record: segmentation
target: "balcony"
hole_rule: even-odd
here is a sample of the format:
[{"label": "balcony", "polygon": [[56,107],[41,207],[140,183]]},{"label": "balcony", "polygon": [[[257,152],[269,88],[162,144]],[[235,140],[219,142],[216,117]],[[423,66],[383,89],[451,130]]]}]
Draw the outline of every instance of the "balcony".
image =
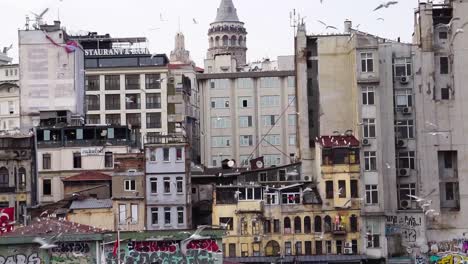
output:
[{"label": "balcony", "polygon": [[262,213],[263,211],[263,202],[262,200],[258,200],[256,201],[239,201],[238,204],[237,208],[236,213]]},{"label": "balcony", "polygon": [[331,233],[336,236],[342,236],[347,234],[346,228],[342,225],[338,225],[334,224],[333,223]]},{"label": "balcony", "polygon": [[146,143],[151,144],[182,144],[187,143],[187,139],[184,135],[180,134],[171,134],[167,135],[156,135],[146,136]]},{"label": "balcony", "polygon": [[321,168],[323,174],[327,174],[344,173],[360,173],[360,165],[358,164],[335,164],[333,165],[322,165]]},{"label": "balcony", "polygon": [[168,117],[168,122],[184,122],[185,120],[185,116],[182,114],[169,114]]}]

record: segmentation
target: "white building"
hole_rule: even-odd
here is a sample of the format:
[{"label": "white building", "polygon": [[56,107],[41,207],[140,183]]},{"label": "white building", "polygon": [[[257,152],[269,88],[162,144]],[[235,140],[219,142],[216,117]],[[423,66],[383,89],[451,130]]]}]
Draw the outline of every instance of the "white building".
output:
[{"label": "white building", "polygon": [[146,198],[147,230],[187,229],[192,228],[191,223],[192,216],[191,199],[191,191],[190,160],[188,157],[187,140],[183,137],[162,136],[155,138],[154,143],[145,145],[146,165]]},{"label": "white building", "polygon": [[19,69],[20,75],[21,119],[21,128],[26,129],[39,125],[39,111],[64,110],[70,111],[73,115],[83,116],[84,82],[84,60],[82,49],[74,42],[70,40],[67,34],[60,26],[60,22],[55,20],[54,25],[41,25],[39,29],[27,30],[19,30]]},{"label": "white building", "polygon": [[5,131],[19,129],[20,127],[20,100],[19,77],[19,66],[16,64],[5,64],[0,66],[0,130]]}]

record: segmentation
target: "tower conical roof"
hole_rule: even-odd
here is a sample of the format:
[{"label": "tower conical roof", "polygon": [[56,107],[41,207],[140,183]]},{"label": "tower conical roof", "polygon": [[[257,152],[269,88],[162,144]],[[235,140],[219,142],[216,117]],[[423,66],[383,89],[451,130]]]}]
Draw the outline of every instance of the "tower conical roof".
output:
[{"label": "tower conical roof", "polygon": [[213,22],[239,22],[239,18],[238,17],[236,8],[235,8],[232,0],[222,0],[220,6],[217,11],[217,15],[215,21]]}]

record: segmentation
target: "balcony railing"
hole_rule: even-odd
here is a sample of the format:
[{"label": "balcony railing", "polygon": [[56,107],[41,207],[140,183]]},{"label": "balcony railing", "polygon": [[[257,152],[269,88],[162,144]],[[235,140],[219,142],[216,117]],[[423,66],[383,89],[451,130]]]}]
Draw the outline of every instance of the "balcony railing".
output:
[{"label": "balcony railing", "polygon": [[168,144],[181,143],[185,143],[187,142],[187,138],[184,135],[180,134],[171,134],[167,135],[156,135],[146,136],[146,143],[151,144]]},{"label": "balcony railing", "polygon": [[332,226],[332,230],[331,231],[333,235],[346,235],[347,233],[346,228],[342,225],[333,224]]}]

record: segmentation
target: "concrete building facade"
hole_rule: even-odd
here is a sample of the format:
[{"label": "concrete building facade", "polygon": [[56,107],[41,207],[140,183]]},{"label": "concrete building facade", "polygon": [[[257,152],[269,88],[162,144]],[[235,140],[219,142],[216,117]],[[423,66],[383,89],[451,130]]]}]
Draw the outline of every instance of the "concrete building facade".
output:
[{"label": "concrete building facade", "polygon": [[4,65],[0,65],[0,130],[19,130],[20,126],[20,106],[19,75],[19,64],[6,64]]}]

